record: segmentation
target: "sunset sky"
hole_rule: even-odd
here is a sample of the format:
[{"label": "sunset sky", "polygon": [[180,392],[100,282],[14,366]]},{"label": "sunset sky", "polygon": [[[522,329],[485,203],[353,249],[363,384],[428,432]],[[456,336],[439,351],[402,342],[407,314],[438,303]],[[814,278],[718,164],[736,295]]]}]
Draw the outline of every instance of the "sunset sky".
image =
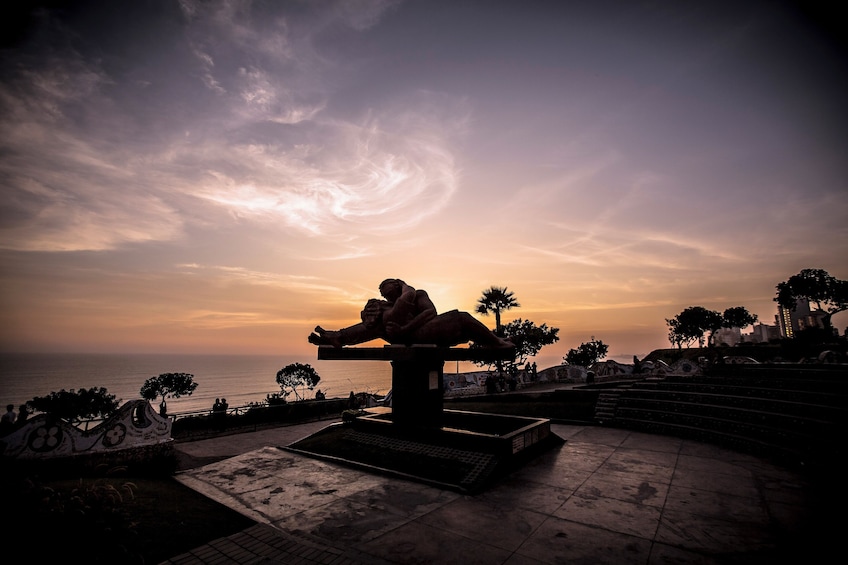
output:
[{"label": "sunset sky", "polygon": [[[0,68],[0,301],[0,351],[34,351],[312,354],[306,336],[317,323],[328,329],[353,324],[382,279],[395,276],[429,292],[439,310],[473,310],[484,288],[507,285],[522,306],[503,315],[560,328],[560,341],[542,351],[552,363],[593,336],[610,345],[610,356],[622,360],[668,346],[666,320],[693,304],[717,310],[742,305],[773,325],[775,285],[804,268],[821,268],[848,279],[848,79],[845,45],[836,38],[833,12],[801,10],[789,2],[279,1],[162,1],[45,2],[34,13],[6,8]],[[833,318],[841,334],[848,322],[845,312]]]}]

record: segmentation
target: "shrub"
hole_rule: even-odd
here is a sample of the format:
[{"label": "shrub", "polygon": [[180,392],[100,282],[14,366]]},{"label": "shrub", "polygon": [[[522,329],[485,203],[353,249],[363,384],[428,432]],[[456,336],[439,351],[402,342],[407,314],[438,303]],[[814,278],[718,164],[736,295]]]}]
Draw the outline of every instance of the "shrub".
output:
[{"label": "shrub", "polygon": [[108,416],[115,412],[120,405],[120,401],[104,387],[93,387],[88,389],[82,388],[77,391],[73,389],[67,391],[63,389],[58,392],[52,392],[44,397],[36,397],[30,400],[25,404],[36,411],[46,413],[48,416],[73,422],[77,422],[81,420]]}]

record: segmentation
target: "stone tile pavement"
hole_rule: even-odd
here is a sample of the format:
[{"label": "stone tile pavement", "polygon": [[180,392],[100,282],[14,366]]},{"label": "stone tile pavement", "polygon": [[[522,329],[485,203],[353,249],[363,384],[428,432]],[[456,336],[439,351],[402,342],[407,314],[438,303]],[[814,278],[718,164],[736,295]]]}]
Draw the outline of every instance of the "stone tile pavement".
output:
[{"label": "stone tile pavement", "polygon": [[438,564],[442,563],[522,565],[571,563],[654,564],[718,564],[834,562],[827,556],[837,542],[820,506],[820,486],[798,472],[756,457],[699,442],[604,427],[552,424],[552,431],[567,442],[543,454],[481,494],[470,496],[402,479],[366,472],[279,449],[329,424],[315,423],[177,444],[183,467],[177,480],[257,521],[257,525],[167,561],[174,564],[238,563],[246,564],[301,563]]}]

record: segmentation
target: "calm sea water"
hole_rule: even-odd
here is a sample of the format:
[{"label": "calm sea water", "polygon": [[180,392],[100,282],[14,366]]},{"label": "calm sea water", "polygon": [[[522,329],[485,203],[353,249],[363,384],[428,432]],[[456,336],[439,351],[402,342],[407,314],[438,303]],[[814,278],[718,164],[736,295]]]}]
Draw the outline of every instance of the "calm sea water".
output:
[{"label": "calm sea water", "polygon": [[[167,399],[169,413],[210,410],[216,398],[226,398],[231,408],[265,400],[266,395],[281,392],[275,379],[277,371],[290,363],[305,363],[315,368],[321,378],[316,389],[321,389],[329,397],[347,397],[351,391],[384,395],[391,389],[391,364],[383,361],[321,361],[312,357],[257,355],[118,354],[42,354],[0,353],[0,406],[14,404],[15,408],[32,398],[63,390],[103,387],[123,402],[140,398],[140,388],[148,378],[171,372],[191,373],[198,386],[192,395]],[[478,371],[482,369],[468,362],[447,362],[444,368],[445,375]],[[557,364],[558,358],[547,366],[540,356],[539,369]],[[300,391],[306,398],[313,398],[315,391]]]},{"label": "calm sea water", "polygon": [[[139,390],[146,379],[163,373],[180,372],[193,374],[198,387],[192,395],[168,399],[168,411],[172,413],[210,409],[216,398],[226,398],[232,408],[252,402],[261,402],[270,393],[281,392],[275,380],[277,371],[291,363],[309,363],[322,378],[317,387],[330,397],[346,397],[351,391],[384,394],[391,388],[391,367],[389,363],[370,361],[324,361],[302,357],[223,355],[25,354],[0,354],[0,407],[11,403],[17,406],[37,396],[45,396],[54,391],[96,387],[104,387],[123,402],[140,398]],[[314,397],[314,391],[305,390],[308,399]]]}]

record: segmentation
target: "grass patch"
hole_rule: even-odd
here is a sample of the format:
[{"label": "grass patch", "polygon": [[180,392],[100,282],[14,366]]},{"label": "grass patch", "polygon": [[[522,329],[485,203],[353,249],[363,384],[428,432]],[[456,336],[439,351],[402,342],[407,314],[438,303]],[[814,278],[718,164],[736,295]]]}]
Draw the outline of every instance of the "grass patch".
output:
[{"label": "grass patch", "polygon": [[111,477],[72,479],[51,477],[5,476],[0,492],[13,520],[6,526],[4,556],[7,561],[52,562],[83,562],[89,564],[148,564],[159,563],[221,537],[226,537],[253,525],[254,521],[184,486],[171,477]]}]

